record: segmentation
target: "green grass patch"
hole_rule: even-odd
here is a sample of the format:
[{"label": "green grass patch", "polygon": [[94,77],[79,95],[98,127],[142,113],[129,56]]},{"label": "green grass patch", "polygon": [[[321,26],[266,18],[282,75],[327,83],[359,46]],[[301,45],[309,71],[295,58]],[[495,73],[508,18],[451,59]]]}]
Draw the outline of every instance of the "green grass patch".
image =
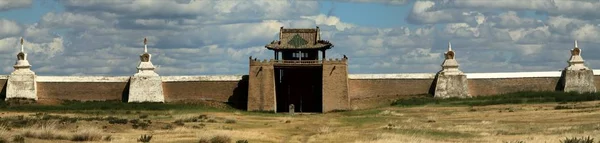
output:
[{"label": "green grass patch", "polygon": [[484,96],[480,96],[469,98],[463,98],[465,99],[457,98],[437,99],[430,96],[426,96],[416,97],[405,99],[399,99],[392,103],[392,105],[397,106],[409,106],[432,105],[457,105],[480,106],[490,105],[507,104],[518,104],[539,103],[556,102],[563,103],[570,102],[574,102],[591,101],[600,100],[600,93],[582,93],[582,94],[571,92],[565,93],[567,92],[515,92],[517,93],[512,93],[496,95]]},{"label": "green grass patch", "polygon": [[438,130],[420,129],[395,129],[390,131],[400,134],[411,135],[416,135],[429,137],[436,138],[469,138],[476,137],[478,136],[473,134],[460,132],[454,131],[442,131]]},{"label": "green grass patch", "polygon": [[[342,116],[341,121],[347,124],[353,125],[360,126],[368,124],[373,124],[384,123],[386,119],[386,118],[387,117],[369,116],[358,116],[354,117],[343,117]],[[389,117],[387,118],[388,120],[389,118]]]},{"label": "green grass patch", "polygon": [[69,111],[126,111],[124,110],[133,111],[153,111],[176,110],[183,110],[188,111],[192,110],[207,111],[233,111],[236,109],[230,108],[223,109],[209,106],[203,104],[181,103],[126,103],[119,101],[90,101],[86,102],[76,101],[66,101],[59,105],[39,105],[35,104],[17,105],[10,105],[5,102],[0,102],[0,110],[9,111],[28,111],[45,112],[62,111],[60,112]]},{"label": "green grass patch", "polygon": [[375,115],[380,113],[383,111],[380,109],[365,109],[361,110],[357,110],[344,112],[340,112],[341,115],[348,116],[358,116],[371,115]]}]

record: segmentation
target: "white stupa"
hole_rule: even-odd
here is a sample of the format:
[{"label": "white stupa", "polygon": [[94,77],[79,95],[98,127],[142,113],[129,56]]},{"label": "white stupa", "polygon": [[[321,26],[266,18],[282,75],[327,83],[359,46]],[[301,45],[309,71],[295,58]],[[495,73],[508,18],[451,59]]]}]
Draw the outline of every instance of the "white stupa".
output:
[{"label": "white stupa", "polygon": [[581,55],[582,50],[578,47],[578,43],[576,39],[574,42],[574,47],[571,51],[571,56],[569,60],[568,59],[569,66],[565,69],[568,70],[588,70],[589,68],[584,65],[584,61]]},{"label": "white stupa", "polygon": [[144,53],[140,55],[140,60],[141,60],[137,68],[138,70],[136,74],[133,75],[136,76],[158,76],[158,74],[154,71],[155,67],[152,63],[151,60],[152,55],[148,53],[147,44],[147,40],[148,39],[144,38]]},{"label": "white stupa", "polygon": [[17,60],[14,66],[13,66],[15,71],[10,74],[35,74],[30,68],[31,66],[27,59],[27,53],[24,52],[24,40],[25,39],[21,38],[20,43],[21,43],[21,47],[20,51],[17,55]]},{"label": "white stupa", "polygon": [[450,41],[448,44],[448,50],[449,51],[445,52],[445,59],[441,66],[442,66],[442,71],[439,71],[445,75],[462,75],[463,73],[463,72],[459,70],[459,65],[455,58],[455,54],[453,50],[452,52],[452,47]]}]

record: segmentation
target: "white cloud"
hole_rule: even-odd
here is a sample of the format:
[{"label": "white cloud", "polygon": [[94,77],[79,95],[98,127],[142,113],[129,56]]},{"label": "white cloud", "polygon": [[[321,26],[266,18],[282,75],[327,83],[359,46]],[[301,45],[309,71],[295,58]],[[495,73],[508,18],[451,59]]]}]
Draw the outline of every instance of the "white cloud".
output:
[{"label": "white cloud", "polygon": [[1,32],[0,33],[0,38],[2,38],[19,35],[20,34],[22,30],[21,26],[17,23],[13,21],[8,20],[0,19],[0,31],[3,31]]},{"label": "white cloud", "polygon": [[408,3],[408,0],[337,0],[335,1],[346,2],[351,2],[368,3],[380,3],[394,5],[403,5]]},{"label": "white cloud", "polygon": [[77,28],[84,29],[98,27],[102,27],[111,26],[111,25],[110,21],[108,21],[102,20],[92,16],[67,12],[61,13],[49,12],[41,18],[40,22],[42,27],[61,28]]},{"label": "white cloud", "polygon": [[[457,1],[439,0],[416,0],[408,13],[392,14],[414,25],[400,25],[388,28],[377,28],[352,24],[339,17],[320,14],[318,1],[253,0],[249,1],[217,1],[201,0],[159,1],[137,0],[112,1],[94,0],[88,1],[66,0],[59,3],[66,5],[64,12],[49,12],[37,23],[24,25],[8,20],[0,20],[0,36],[0,64],[5,72],[11,72],[18,47],[18,36],[26,37],[26,49],[36,72],[43,75],[133,75],[143,48],[142,39],[148,36],[150,52],[153,56],[153,61],[160,75],[247,74],[247,61],[249,56],[261,59],[272,58],[273,53],[263,46],[276,39],[280,27],[306,28],[321,27],[323,39],[332,41],[335,47],[328,51],[327,58],[339,58],[344,54],[350,58],[349,71],[355,73],[437,72],[440,68],[447,42],[452,42],[463,71],[468,72],[551,70],[563,68],[574,39],[580,40],[587,52],[584,58],[589,61],[600,61],[600,57],[589,53],[600,52],[591,47],[600,43],[599,19],[595,10],[597,1],[552,1],[548,0],[530,1],[512,0],[500,1],[461,0]],[[338,0],[343,2],[372,3],[398,5],[408,4],[407,0],[384,1],[380,0]],[[525,15],[535,12],[549,16],[538,17]],[[600,63],[586,63],[592,68],[600,66]],[[576,4],[585,4],[578,8]]]},{"label": "white cloud", "polygon": [[1,1],[0,2],[0,11],[10,10],[12,9],[21,8],[30,7],[32,3],[32,0],[3,0]]},{"label": "white cloud", "polygon": [[337,30],[341,30],[340,31],[344,30],[348,28],[354,27],[354,25],[347,23],[341,22],[339,18],[334,16],[327,16],[323,14],[318,14],[320,15],[312,16],[301,16],[301,18],[309,19],[315,21],[316,24],[318,25],[322,25],[335,26]]}]

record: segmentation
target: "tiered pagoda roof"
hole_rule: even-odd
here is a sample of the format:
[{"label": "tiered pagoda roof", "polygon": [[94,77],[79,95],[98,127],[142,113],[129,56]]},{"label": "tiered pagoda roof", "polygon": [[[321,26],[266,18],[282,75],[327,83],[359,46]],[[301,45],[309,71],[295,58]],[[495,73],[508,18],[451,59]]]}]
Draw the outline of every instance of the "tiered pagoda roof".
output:
[{"label": "tiered pagoda roof", "polygon": [[307,29],[285,29],[281,27],[278,41],[274,41],[267,45],[265,47],[271,50],[287,50],[310,49],[328,49],[334,46],[328,41],[320,39],[320,31],[319,27]]}]

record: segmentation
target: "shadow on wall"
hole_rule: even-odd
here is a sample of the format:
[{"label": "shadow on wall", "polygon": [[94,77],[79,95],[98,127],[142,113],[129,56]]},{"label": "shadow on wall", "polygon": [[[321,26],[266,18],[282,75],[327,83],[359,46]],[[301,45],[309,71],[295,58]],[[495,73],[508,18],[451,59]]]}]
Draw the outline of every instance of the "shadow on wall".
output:
[{"label": "shadow on wall", "polygon": [[7,85],[8,80],[6,80],[3,87],[2,88],[1,92],[0,93],[0,99],[4,99],[2,100],[6,99],[6,95]]},{"label": "shadow on wall", "polygon": [[561,74],[561,78],[560,76],[558,83],[557,81],[557,84],[555,88],[555,91],[564,91],[564,87],[565,77],[566,71],[564,70],[562,70]]},{"label": "shadow on wall", "polygon": [[127,103],[129,98],[129,88],[131,80],[132,79],[129,79],[122,93],[122,96],[121,101]]},{"label": "shadow on wall", "polygon": [[247,106],[248,90],[248,86],[249,76],[247,75],[243,75],[241,80],[238,82],[237,86],[233,91],[232,95],[228,98],[227,104],[232,107],[242,110],[246,110]]},{"label": "shadow on wall", "polygon": [[435,94],[435,90],[438,79],[439,72],[437,73],[436,73],[435,77],[432,81],[432,82],[429,88],[428,95],[433,97]]}]

